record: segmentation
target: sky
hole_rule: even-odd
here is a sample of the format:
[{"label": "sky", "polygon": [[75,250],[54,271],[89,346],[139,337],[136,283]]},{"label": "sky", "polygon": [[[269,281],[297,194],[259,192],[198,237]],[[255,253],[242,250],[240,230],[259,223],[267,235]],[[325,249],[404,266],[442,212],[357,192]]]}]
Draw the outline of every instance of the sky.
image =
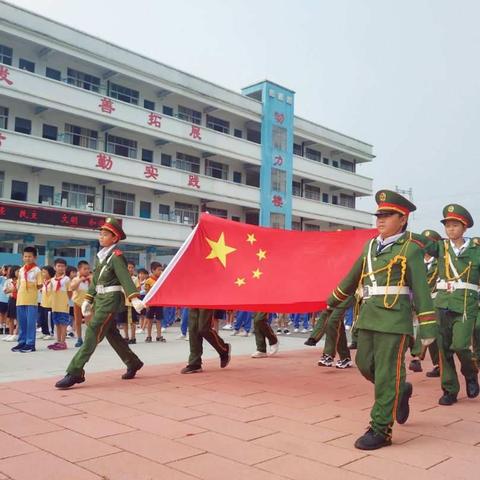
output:
[{"label": "sky", "polygon": [[[386,188],[412,190],[417,210],[410,223],[413,231],[429,228],[442,232],[442,208],[449,203],[460,203],[468,209],[478,224],[470,231],[471,235],[480,235],[480,158],[478,140],[480,120],[480,27],[480,2],[472,0],[275,0],[135,0],[10,0],[10,2],[238,92],[243,87],[266,78],[295,90],[295,114],[372,144],[376,158],[371,164],[358,166],[357,173],[374,178],[374,190]],[[371,197],[357,201],[361,210],[374,211],[375,203]]]}]

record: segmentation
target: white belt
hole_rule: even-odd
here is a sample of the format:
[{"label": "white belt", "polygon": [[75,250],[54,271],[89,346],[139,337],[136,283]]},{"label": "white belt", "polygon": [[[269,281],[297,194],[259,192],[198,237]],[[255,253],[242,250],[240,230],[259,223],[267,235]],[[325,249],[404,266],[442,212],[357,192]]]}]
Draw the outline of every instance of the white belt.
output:
[{"label": "white belt", "polygon": [[410,288],[405,286],[404,287],[392,286],[387,287],[385,286],[363,286],[363,299],[366,299],[372,296],[383,296],[387,294],[390,295],[410,295]]},{"label": "white belt", "polygon": [[445,290],[448,292],[452,292],[458,289],[467,290],[472,290],[478,293],[479,289],[479,286],[475,284],[465,282],[457,281],[450,281],[448,282],[444,280],[440,280],[436,285],[437,290]]},{"label": "white belt", "polygon": [[434,299],[436,298],[438,292],[435,292],[431,293],[431,298]]},{"label": "white belt", "polygon": [[109,286],[97,285],[96,288],[96,292],[99,294],[103,294],[120,291],[120,292],[123,290],[121,286],[119,285],[113,286]]}]

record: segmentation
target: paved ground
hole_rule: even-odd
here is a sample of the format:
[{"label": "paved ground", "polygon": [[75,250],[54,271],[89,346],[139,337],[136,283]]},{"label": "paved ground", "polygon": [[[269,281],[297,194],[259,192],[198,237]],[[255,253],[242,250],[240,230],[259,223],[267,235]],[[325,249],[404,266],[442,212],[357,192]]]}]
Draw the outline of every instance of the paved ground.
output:
[{"label": "paved ground", "polygon": [[[0,383],[0,479],[31,480],[124,480],[225,480],[266,480],[281,479],[304,480],[326,478],[333,480],[397,479],[434,480],[480,477],[480,400],[468,400],[462,395],[458,404],[451,407],[438,407],[439,388],[437,379],[428,379],[421,373],[408,375],[414,386],[411,417],[407,424],[394,428],[394,445],[371,453],[354,450],[353,440],[366,428],[372,399],[372,388],[354,368],[346,371],[317,367],[318,349],[304,347],[300,350],[283,351],[276,357],[255,360],[244,356],[235,356],[227,369],[219,370],[217,359],[207,359],[205,373],[181,376],[178,372],[185,362],[146,366],[135,380],[120,381],[121,370],[90,373],[87,382],[69,391],[56,391],[43,369],[36,380]],[[26,356],[40,363],[51,351]],[[71,351],[57,357],[61,371]],[[252,344],[253,339],[235,339],[235,347],[240,350],[242,341]],[[14,367],[13,354],[9,354],[7,366]],[[139,345],[144,355],[151,346]],[[184,356],[186,345],[176,347]],[[166,360],[162,354],[157,357],[158,363]],[[1,354],[3,370],[7,356]],[[91,365],[98,363],[102,352]]]}]

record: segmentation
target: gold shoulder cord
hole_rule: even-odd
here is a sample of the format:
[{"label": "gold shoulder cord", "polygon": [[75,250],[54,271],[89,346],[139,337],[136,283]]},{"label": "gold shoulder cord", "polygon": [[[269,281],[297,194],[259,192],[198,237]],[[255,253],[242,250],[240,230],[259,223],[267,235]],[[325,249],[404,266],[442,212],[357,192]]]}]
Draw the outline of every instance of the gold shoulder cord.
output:
[{"label": "gold shoulder cord", "polygon": [[[370,275],[374,275],[382,272],[386,270],[387,271],[386,292],[384,296],[384,307],[387,309],[392,309],[398,301],[400,296],[400,288],[405,286],[405,280],[407,264],[406,251],[410,242],[410,237],[402,247],[398,255],[395,256],[386,266],[370,272],[365,272],[365,266],[366,260],[365,256],[362,268],[362,272],[359,283],[360,288],[364,278]],[[393,268],[397,263],[401,269],[401,274],[400,279],[396,286],[398,287],[397,292],[392,302],[388,303],[387,299],[388,293],[388,289],[390,286],[391,273]]]},{"label": "gold shoulder cord", "polygon": [[[452,275],[450,273],[450,263],[451,259],[448,246],[448,241],[444,239],[444,247],[445,255],[444,253],[445,271],[446,281],[455,281],[462,280],[463,275],[466,275],[466,283],[469,283],[470,276],[472,264],[470,260],[468,265],[463,272],[458,274],[458,276]],[[467,296],[468,290],[464,288],[464,304],[463,321],[466,317],[466,312]]]}]

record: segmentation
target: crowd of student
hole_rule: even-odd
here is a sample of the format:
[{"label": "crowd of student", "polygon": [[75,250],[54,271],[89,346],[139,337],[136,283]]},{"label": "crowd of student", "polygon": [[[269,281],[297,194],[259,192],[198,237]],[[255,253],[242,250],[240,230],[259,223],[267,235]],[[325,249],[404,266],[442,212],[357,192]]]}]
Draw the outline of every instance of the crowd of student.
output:
[{"label": "crowd of student", "polygon": [[[55,258],[53,265],[37,266],[37,250],[33,247],[25,247],[23,254],[23,265],[4,265],[0,270],[0,332],[3,336],[2,341],[18,343],[12,350],[24,353],[36,351],[36,340],[52,341],[46,348],[54,351],[67,349],[67,337],[75,338],[75,347],[79,347],[83,344],[82,335],[82,324],[90,320],[82,315],[81,306],[92,280],[92,270],[90,264],[82,259],[76,266],[69,266],[64,258]],[[149,307],[139,315],[132,306],[130,301],[125,299],[125,309],[116,314],[116,322],[128,344],[136,344],[138,334],[145,334],[145,342],[152,342],[155,325],[155,341],[166,342],[161,329],[168,328],[176,321],[180,321],[180,334],[177,338],[186,340],[188,333],[188,309],[171,307]],[[233,335],[249,336],[252,331],[253,313],[216,310],[215,315],[216,329],[231,330]],[[162,274],[163,266],[158,262],[151,262],[149,273],[145,268],[136,269],[134,262],[128,262],[128,269],[132,279],[139,291],[141,300]],[[290,324],[295,332],[307,333],[312,331],[314,316],[309,314],[279,315],[271,315],[277,326],[277,334],[291,335]]]}]

